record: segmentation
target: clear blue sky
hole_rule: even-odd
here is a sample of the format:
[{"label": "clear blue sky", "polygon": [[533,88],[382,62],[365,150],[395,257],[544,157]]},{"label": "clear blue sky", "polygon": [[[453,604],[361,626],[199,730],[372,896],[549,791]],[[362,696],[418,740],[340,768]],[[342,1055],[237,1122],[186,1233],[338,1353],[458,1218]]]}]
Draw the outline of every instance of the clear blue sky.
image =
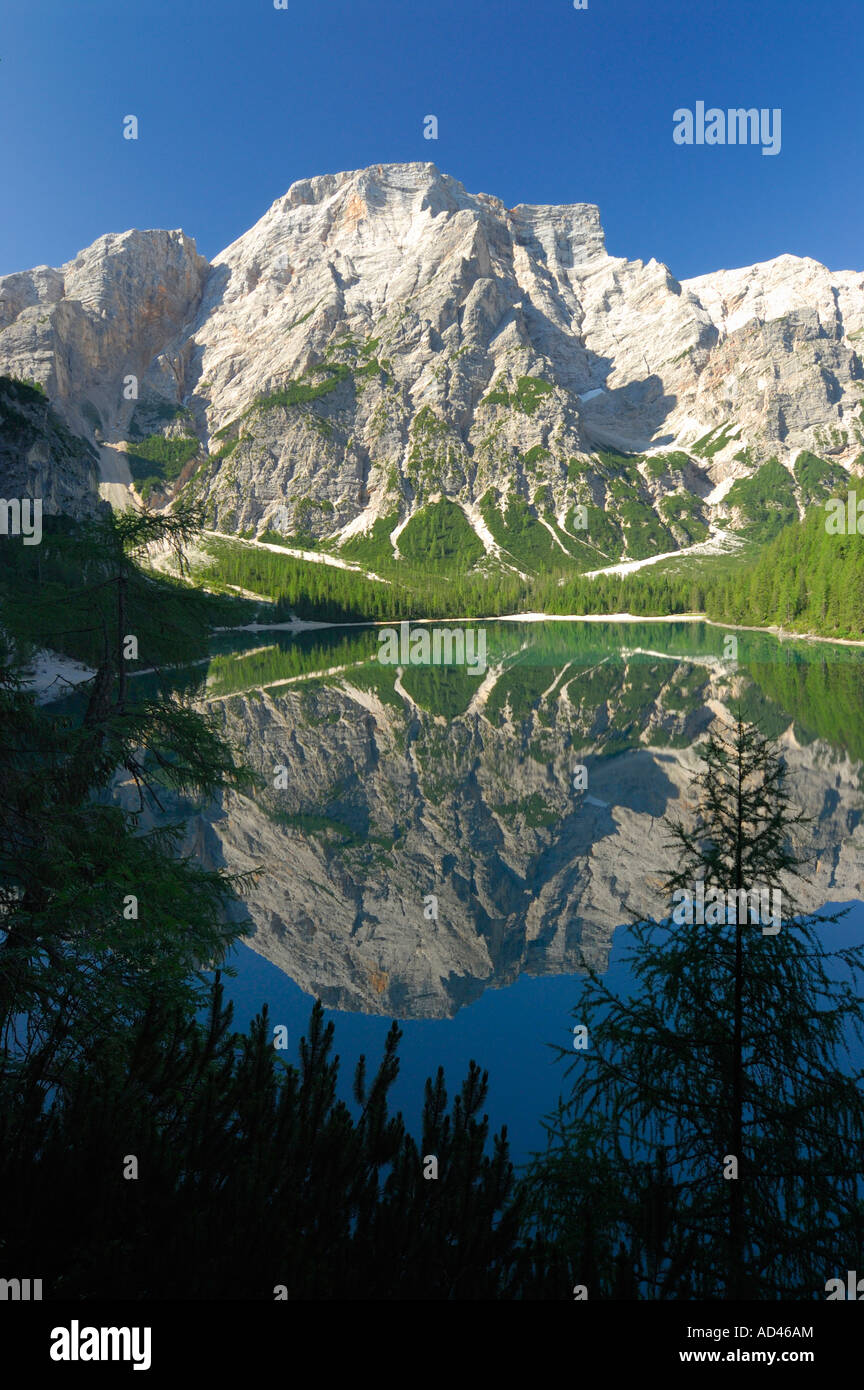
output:
[{"label": "clear blue sky", "polygon": [[[182,227],[210,257],[249,227],[298,178],[381,162],[431,160],[473,190],[497,194],[507,203],[591,201],[599,204],[612,254],[664,260],[678,278],[791,253],[812,256],[834,268],[864,269],[860,76],[864,51],[864,4],[857,0],[590,0],[587,11],[574,11],[571,0],[291,0],[284,12],[267,0],[4,0],[0,20],[0,131],[2,135],[0,273],[68,259],[102,233],[134,227]],[[782,152],[765,158],[758,147],[679,147],[672,142],[672,112],[703,99],[708,106],[782,108]],[[122,139],[122,118],[131,113],[140,119],[139,141]],[[439,119],[439,140],[423,140],[423,116]]]}]

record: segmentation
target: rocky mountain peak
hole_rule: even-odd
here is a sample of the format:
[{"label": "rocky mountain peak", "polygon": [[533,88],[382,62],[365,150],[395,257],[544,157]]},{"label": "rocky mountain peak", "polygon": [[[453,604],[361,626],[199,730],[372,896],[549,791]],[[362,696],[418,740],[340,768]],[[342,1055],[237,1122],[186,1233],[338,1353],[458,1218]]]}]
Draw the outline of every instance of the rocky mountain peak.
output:
[{"label": "rocky mountain peak", "polygon": [[[182,231],[135,231],[103,237],[58,271],[45,267],[0,279],[0,372],[40,381],[72,430],[99,444],[111,484],[123,491],[125,453],[163,434],[200,459],[193,475],[149,478],[165,497],[187,484],[207,502],[213,528],[259,536],[269,530],[335,549],[387,522],[386,560],[399,559],[399,533],[427,508],[456,503],[490,563],[521,569],[572,561],[578,568],[673,549],[703,538],[716,523],[746,528],[767,485],[747,481],[769,464],[779,517],[794,514],[864,461],[863,274],[831,271],[810,259],[784,255],[763,264],[679,281],[663,263],[608,256],[598,208],[590,204],[508,207],[492,194],[472,193],[432,163],[387,164],[299,180],[209,265]],[[594,536],[574,530],[575,507],[587,508]],[[124,388],[133,374],[137,398]]]},{"label": "rocky mountain peak", "polygon": [[209,266],[197,252],[194,241],[179,230],[132,230],[103,236],[57,270],[45,267],[0,278],[0,322],[2,330],[2,370],[5,374],[38,380],[73,430],[91,439],[105,435],[122,407],[124,378],[132,374],[143,378],[156,353],[188,322],[197,307]]}]

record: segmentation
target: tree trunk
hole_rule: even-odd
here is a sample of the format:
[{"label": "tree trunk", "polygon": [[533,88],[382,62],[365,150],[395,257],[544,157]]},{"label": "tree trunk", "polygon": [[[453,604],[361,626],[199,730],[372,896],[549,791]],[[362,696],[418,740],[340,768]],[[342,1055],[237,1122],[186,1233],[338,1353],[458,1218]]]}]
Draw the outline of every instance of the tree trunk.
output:
[{"label": "tree trunk", "polygon": [[[737,1161],[737,1176],[729,1180],[729,1251],[730,1255],[727,1290],[727,1299],[738,1300],[744,1297],[744,1203],[743,1185],[745,1168],[743,1150],[743,951],[742,928],[736,906],[734,978],[732,1081],[732,1151]],[[739,730],[737,755],[736,804],[735,890],[742,890],[745,886],[742,881],[743,821],[743,784],[742,755]],[[741,899],[736,895],[736,904],[740,905]]]}]

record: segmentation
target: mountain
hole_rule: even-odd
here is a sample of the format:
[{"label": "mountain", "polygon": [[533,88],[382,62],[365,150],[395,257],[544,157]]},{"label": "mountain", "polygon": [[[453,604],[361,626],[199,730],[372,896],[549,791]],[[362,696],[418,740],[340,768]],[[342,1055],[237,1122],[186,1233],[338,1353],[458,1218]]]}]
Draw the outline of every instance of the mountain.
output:
[{"label": "mountain", "polygon": [[294,184],[249,231],[208,264],[181,231],[134,231],[103,237],[58,271],[47,267],[0,278],[0,374],[39,382],[69,429],[100,451],[102,495],[122,504],[130,485],[158,504],[183,489],[205,500],[212,529],[251,540],[270,535],[379,567],[399,562],[540,571],[558,566],[585,570],[689,546],[729,530],[768,537],[864,465],[864,275],[791,256],[679,282],[663,264],[609,256],[596,206],[506,206],[493,196],[472,193],[430,164],[405,164],[311,178]]}]

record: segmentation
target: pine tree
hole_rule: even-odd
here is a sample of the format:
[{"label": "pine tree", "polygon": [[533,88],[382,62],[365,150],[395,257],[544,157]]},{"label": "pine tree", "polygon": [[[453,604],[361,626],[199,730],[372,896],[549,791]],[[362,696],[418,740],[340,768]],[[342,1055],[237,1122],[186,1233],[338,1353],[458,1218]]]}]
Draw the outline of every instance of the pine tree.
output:
[{"label": "pine tree", "polygon": [[[48,1078],[56,1085],[63,1070],[100,1029],[121,1028],[136,1017],[157,977],[168,1001],[190,997],[199,989],[194,973],[202,964],[219,963],[242,928],[230,921],[240,881],[205,869],[177,855],[183,827],[166,819],[167,797],[176,792],[212,796],[223,786],[248,784],[250,779],[221,740],[216,721],[174,695],[130,699],[123,648],[133,570],[130,554],[155,538],[181,544],[194,532],[195,519],[135,513],[103,518],[97,524],[101,573],[94,583],[99,593],[112,592],[113,601],[99,609],[103,657],[89,689],[86,708],[76,716],[37,706],[17,676],[11,650],[0,655],[0,756],[6,778],[0,806],[0,1064],[4,1081],[36,1086]],[[118,775],[134,789],[131,809],[126,812],[111,794]],[[155,810],[160,822],[147,829],[139,821]]]},{"label": "pine tree", "polygon": [[791,810],[784,761],[775,747],[740,719],[734,728],[710,734],[696,786],[700,804],[694,823],[668,823],[677,867],[663,881],[660,901],[671,911],[673,895],[703,883],[705,894],[762,888],[783,893],[781,929],[753,920],[698,923],[646,920],[636,923],[627,959],[635,982],[631,996],[618,998],[593,971],[574,1017],[588,1028],[590,1049],[571,1060],[572,1092],[549,1123],[549,1151],[535,1160],[528,1183],[536,1221],[547,1239],[565,1242],[577,1281],[586,1257],[577,1232],[588,1211],[598,1214],[590,1257],[602,1297],[629,1286],[639,1298],[818,1298],[832,1272],[856,1267],[864,1225],[860,1157],[864,1135],[863,1074],[850,1063],[846,1046],[864,1035],[864,1005],[855,986],[864,967],[864,948],[828,949],[827,936],[838,915],[820,918],[801,912],[791,890],[803,867],[789,842],[802,818]]},{"label": "pine tree", "polygon": [[[400,1029],[391,1027],[376,1072],[368,1078],[363,1057],[355,1070],[352,1107],[339,1093],[339,1058],[333,1056],[334,1027],[316,1004],[293,1066],[277,1050],[266,1009],[244,1033],[235,1033],[218,975],[204,1017],[166,1006],[157,995],[127,1034],[101,1037],[49,1101],[0,1116],[0,1184],[15,1187],[17,1201],[6,1206],[0,1226],[0,1244],[9,1268],[38,1268],[52,1297],[148,1299],[444,1299],[511,1298],[534,1284],[531,1252],[519,1243],[520,1212],[504,1131],[487,1151],[488,1121],[481,1113],[487,1082],[474,1064],[450,1106],[441,1072],[427,1083],[420,1147],[388,1105],[397,1072]],[[436,1176],[423,1176],[429,1156],[437,1160]]]}]

